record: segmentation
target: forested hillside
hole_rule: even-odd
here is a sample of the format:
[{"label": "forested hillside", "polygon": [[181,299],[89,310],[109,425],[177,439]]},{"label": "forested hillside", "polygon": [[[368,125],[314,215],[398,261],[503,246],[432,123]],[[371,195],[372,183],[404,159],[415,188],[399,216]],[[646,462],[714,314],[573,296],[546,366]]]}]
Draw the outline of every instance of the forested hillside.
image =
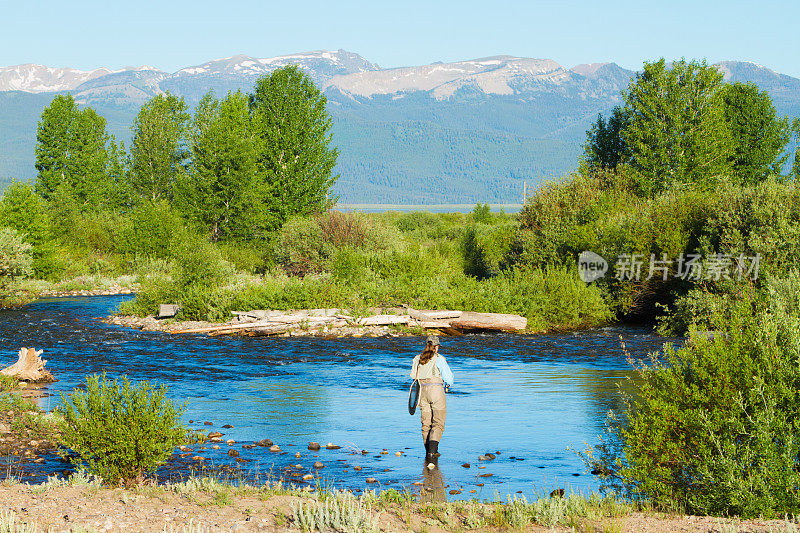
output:
[{"label": "forested hillside", "polygon": [[[502,56],[471,61],[384,70],[356,55],[342,50],[266,59],[237,56],[186,68],[172,74],[145,67],[96,77],[70,90],[80,105],[89,105],[107,120],[107,131],[128,146],[131,139],[130,126],[142,103],[163,90],[184,98],[192,109],[209,89],[222,98],[228,90],[250,87],[257,76],[283,64],[299,64],[309,76],[324,87],[333,123],[333,142],[340,150],[335,172],[341,176],[332,190],[345,203],[439,204],[444,203],[519,203],[525,182],[530,190],[546,178],[559,177],[576,168],[587,130],[599,113],[607,114],[617,104],[633,73],[612,64],[580,65],[568,70],[551,61]],[[35,174],[33,166],[36,127],[40,114],[58,92],[0,91],[0,186],[11,178],[31,181]],[[727,61],[716,65],[727,82],[754,82],[771,96],[779,115],[800,117],[800,81],[751,63]]]}]

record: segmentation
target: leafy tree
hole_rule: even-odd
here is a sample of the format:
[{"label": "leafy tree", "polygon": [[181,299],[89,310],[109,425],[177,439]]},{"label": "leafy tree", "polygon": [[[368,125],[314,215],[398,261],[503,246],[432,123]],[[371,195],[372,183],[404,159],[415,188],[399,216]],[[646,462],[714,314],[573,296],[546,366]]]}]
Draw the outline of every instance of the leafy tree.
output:
[{"label": "leafy tree", "polygon": [[32,186],[25,182],[14,181],[6,188],[0,201],[0,226],[11,227],[26,235],[25,240],[33,246],[41,244],[50,239],[50,228],[46,204],[40,196],[36,194]]},{"label": "leafy tree", "polygon": [[607,121],[600,115],[587,133],[587,138],[584,150],[584,162],[590,169],[615,169],[619,163],[623,162],[628,154],[627,146],[622,138],[622,134],[628,122],[625,112],[620,106],[615,106],[612,111]]},{"label": "leafy tree", "polygon": [[764,91],[760,91],[755,84],[732,83],[724,86],[723,93],[724,114],[733,139],[733,152],[730,157],[734,177],[739,184],[752,184],[763,180],[771,174],[779,174],[789,155],[782,155],[790,136],[790,129],[788,119],[778,119],[771,97]]},{"label": "leafy tree", "polygon": [[800,118],[795,118],[792,123],[791,129],[795,138],[796,147],[792,166],[790,173],[790,177],[795,180],[800,180]]},{"label": "leafy tree", "polygon": [[239,91],[227,95],[221,102],[209,93],[199,102],[192,125],[192,161],[189,173],[181,180],[180,191],[176,198],[186,214],[208,227],[213,240],[236,238],[244,240],[252,239],[263,232],[263,221],[268,218],[262,211],[262,204],[259,198],[259,185],[256,179],[256,155],[254,139],[251,129],[247,96]]},{"label": "leafy tree", "polygon": [[125,150],[124,141],[120,141],[118,145],[116,141],[112,136],[108,146],[108,159],[106,173],[110,184],[109,201],[109,205],[115,207],[130,206],[133,202],[133,192],[129,180],[129,160]]},{"label": "leafy tree", "polygon": [[4,228],[0,227],[0,290],[4,289],[14,279],[27,276],[31,274],[31,270],[32,258],[30,254],[31,249],[31,245],[23,241],[23,235],[11,228]]},{"label": "leafy tree", "polygon": [[133,136],[131,151],[131,163],[130,180],[133,194],[140,198],[153,201],[172,198],[174,184],[184,169],[188,155],[186,144],[187,127],[190,116],[184,99],[167,93],[155,96],[144,104],[137,115],[132,126]]},{"label": "leafy tree", "polygon": [[0,204],[0,227],[7,226],[20,232],[24,237],[24,241],[33,246],[31,253],[33,260],[33,272],[40,276],[47,277],[55,267],[55,260],[52,239],[51,226],[47,203],[34,190],[31,184],[15,181],[4,191]]},{"label": "leafy tree", "polygon": [[326,110],[326,99],[310,78],[294,66],[286,66],[258,79],[253,93],[248,97],[253,129],[256,139],[258,176],[261,183],[260,192],[271,218],[266,222],[273,227],[278,227],[292,214],[304,215],[323,210],[332,203],[328,197],[330,189],[339,176],[332,173],[339,151],[330,146],[332,139],[330,132],[332,121]]},{"label": "leafy tree", "polygon": [[726,124],[722,99],[722,74],[704,61],[677,61],[668,68],[664,58],[654,63],[645,63],[643,72],[636,75],[625,95],[625,113],[628,119],[623,138],[630,152],[627,161],[634,173],[641,193],[649,196],[673,185],[688,184],[712,185],[730,173],[733,150],[729,129]]},{"label": "leafy tree", "polygon": [[91,108],[80,110],[71,95],[58,95],[42,113],[37,131],[36,160],[35,166],[37,170],[36,189],[46,199],[51,198],[59,187],[64,187],[66,192],[81,208],[100,205],[108,195],[108,181],[106,177],[106,166],[108,162],[107,145],[110,139],[105,129],[106,121]]}]

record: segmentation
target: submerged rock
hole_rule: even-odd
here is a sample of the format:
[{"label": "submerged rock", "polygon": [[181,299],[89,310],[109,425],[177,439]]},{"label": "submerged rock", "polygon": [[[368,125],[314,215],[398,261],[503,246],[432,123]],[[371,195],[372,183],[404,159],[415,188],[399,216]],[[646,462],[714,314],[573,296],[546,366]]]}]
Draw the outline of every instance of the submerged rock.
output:
[{"label": "submerged rock", "polygon": [[313,466],[315,469],[319,469],[324,468],[324,464],[320,461],[316,461],[313,465]]}]

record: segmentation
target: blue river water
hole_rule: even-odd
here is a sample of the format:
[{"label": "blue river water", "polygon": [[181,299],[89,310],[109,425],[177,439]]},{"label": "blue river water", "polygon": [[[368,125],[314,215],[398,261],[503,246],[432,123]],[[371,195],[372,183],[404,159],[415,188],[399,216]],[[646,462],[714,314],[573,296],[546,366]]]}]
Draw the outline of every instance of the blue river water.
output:
[{"label": "blue river water", "polygon": [[[407,414],[410,363],[425,343],[421,337],[400,337],[328,339],[293,337],[214,337],[146,332],[105,324],[97,319],[113,313],[126,296],[44,299],[22,309],[0,311],[0,364],[12,364],[21,345],[43,349],[48,368],[59,380],[40,401],[42,408],[51,409],[60,403],[60,394],[81,385],[88,374],[106,372],[110,378],[126,374],[133,381],[146,380],[167,385],[169,398],[186,408],[184,418],[188,428],[222,431],[235,445],[221,444],[220,450],[194,448],[212,467],[237,467],[239,476],[259,480],[282,478],[299,483],[290,473],[315,473],[322,484],[359,491],[367,489],[419,490],[419,483],[432,481],[425,471],[419,417]],[[441,349],[455,375],[455,384],[447,398],[448,415],[435,482],[446,489],[449,498],[503,499],[518,492],[530,498],[560,487],[585,492],[599,487],[574,451],[596,442],[608,410],[622,407],[618,385],[632,374],[620,345],[620,335],[634,357],[660,349],[667,340],[643,329],[613,327],[570,334],[544,335],[468,335],[442,338]],[[64,470],[64,464],[50,457],[44,465],[30,465],[36,478]],[[188,457],[159,472],[162,478],[185,475],[193,464]],[[263,447],[248,449],[241,447],[268,437],[288,453],[274,453]],[[338,444],[342,449],[311,452],[306,448],[309,441]],[[487,452],[499,453],[493,461],[479,461],[478,456]],[[231,447],[239,452],[240,463],[227,454]],[[317,472],[310,468],[316,460],[326,465]],[[366,477],[376,478],[377,484],[366,484]]]}]

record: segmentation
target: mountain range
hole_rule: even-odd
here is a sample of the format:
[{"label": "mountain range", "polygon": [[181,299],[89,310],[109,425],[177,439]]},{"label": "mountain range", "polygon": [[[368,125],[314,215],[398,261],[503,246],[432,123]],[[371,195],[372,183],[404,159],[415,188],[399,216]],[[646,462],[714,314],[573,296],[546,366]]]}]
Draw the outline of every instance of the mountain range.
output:
[{"label": "mountain range", "polygon": [[[508,56],[497,56],[465,61],[385,69],[355,53],[340,50],[310,52],[267,58],[239,55],[184,68],[172,73],[146,66],[86,71],[31,65],[0,67],[0,178],[31,179],[35,174],[32,161],[36,127],[41,111],[57,93],[71,92],[80,104],[92,106],[108,120],[108,131],[129,144],[131,123],[141,104],[154,95],[166,91],[185,97],[191,106],[210,90],[221,96],[230,90],[251,90],[257,78],[287,64],[297,65],[318,84],[328,97],[328,109],[334,121],[334,144],[341,150],[336,170],[341,176],[334,189],[344,203],[432,204],[437,203],[514,203],[520,200],[524,182],[531,188],[545,178],[556,177],[576,167],[587,129],[599,113],[607,113],[619,100],[634,73],[613,63],[592,63],[566,68],[551,60]],[[727,81],[754,82],[771,95],[780,114],[800,117],[800,80],[752,63],[727,61],[716,64]]]}]

